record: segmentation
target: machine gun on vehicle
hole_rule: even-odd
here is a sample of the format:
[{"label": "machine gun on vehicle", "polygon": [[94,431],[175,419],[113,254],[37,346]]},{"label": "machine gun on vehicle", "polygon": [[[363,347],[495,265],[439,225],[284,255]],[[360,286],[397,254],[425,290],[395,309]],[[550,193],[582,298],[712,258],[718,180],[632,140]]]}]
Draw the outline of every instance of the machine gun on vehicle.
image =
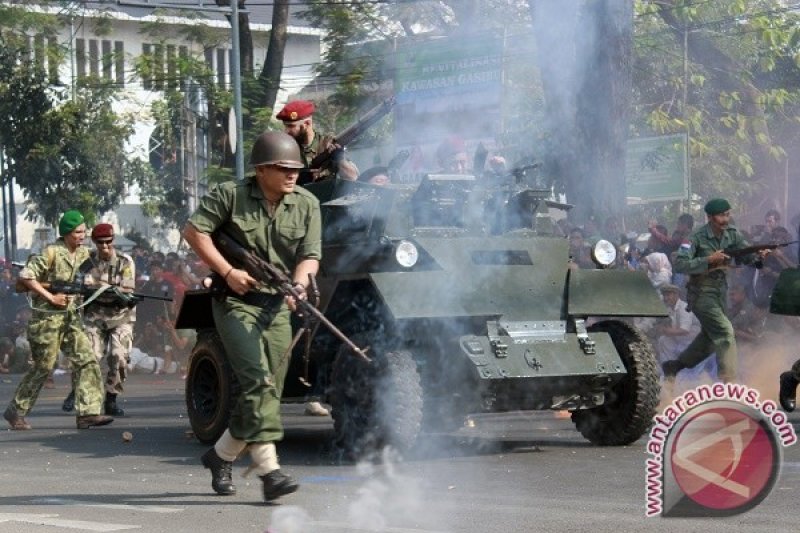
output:
[{"label": "machine gun on vehicle", "polygon": [[369,363],[370,359],[366,354],[366,349],[361,349],[332,323],[313,305],[305,299],[301,299],[301,295],[288,276],[273,265],[259,257],[245,248],[234,239],[224,232],[220,231],[213,235],[213,241],[217,247],[229,261],[239,265],[254,278],[263,284],[275,288],[285,296],[291,296],[297,304],[299,312],[310,315],[352,350],[357,355]]},{"label": "machine gun on vehicle", "polygon": [[[391,111],[395,104],[395,97],[391,96],[369,110],[352,124],[343,130],[334,135],[334,142],[342,147],[346,147],[363,134],[369,128]],[[316,173],[325,166],[338,150],[323,150],[314,157],[309,163],[309,168],[306,172]]]}]

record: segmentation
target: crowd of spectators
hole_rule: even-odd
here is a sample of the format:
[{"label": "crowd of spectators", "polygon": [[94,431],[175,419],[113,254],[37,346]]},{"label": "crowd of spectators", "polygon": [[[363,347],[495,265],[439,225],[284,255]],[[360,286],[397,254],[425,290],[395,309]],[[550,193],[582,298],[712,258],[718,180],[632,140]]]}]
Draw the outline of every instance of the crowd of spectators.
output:
[{"label": "crowd of spectators", "polygon": [[[187,359],[194,342],[194,332],[190,330],[175,330],[174,322],[184,294],[187,290],[198,288],[208,271],[204,264],[193,254],[151,252],[138,245],[128,252],[135,260],[137,280],[136,289],[138,293],[172,298],[172,302],[155,299],[144,299],[137,306],[133,348],[129,364],[129,371],[140,372],[185,374]],[[18,268],[6,263],[0,265],[0,373],[24,373],[30,364],[30,351],[26,336],[26,327],[31,314],[26,294],[17,293],[14,287]],[[66,371],[65,362],[60,357],[58,370]]]}]

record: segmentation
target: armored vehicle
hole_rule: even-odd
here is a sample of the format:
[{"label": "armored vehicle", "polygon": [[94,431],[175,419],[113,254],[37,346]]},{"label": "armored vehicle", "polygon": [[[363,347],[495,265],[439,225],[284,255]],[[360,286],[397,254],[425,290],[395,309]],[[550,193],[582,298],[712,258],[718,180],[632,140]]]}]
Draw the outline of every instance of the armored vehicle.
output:
[{"label": "armored vehicle", "polygon": [[[623,319],[636,316],[666,316],[666,309],[644,274],[601,268],[614,260],[614,246],[602,240],[594,248],[598,269],[571,269],[567,238],[554,237],[550,209],[568,207],[549,200],[550,192],[528,189],[504,195],[482,188],[473,176],[429,175],[419,185],[379,187],[357,182],[331,180],[307,186],[320,199],[323,217],[323,258],[319,276],[320,310],[361,348],[368,348],[369,364],[357,356],[323,328],[316,328],[310,345],[311,371],[324,371],[338,445],[357,456],[388,444],[402,450],[413,446],[421,431],[459,428],[467,413],[519,410],[569,410],[579,432],[596,445],[624,445],[635,441],[647,430],[659,399],[659,376],[653,351],[645,336]],[[234,383],[208,311],[207,294],[189,293],[182,307],[177,326],[198,328],[198,340],[191,357],[186,389],[189,418],[197,438],[211,443],[225,430]],[[306,375],[301,341],[292,357],[283,399],[300,400],[307,390],[300,382],[315,379]]]}]

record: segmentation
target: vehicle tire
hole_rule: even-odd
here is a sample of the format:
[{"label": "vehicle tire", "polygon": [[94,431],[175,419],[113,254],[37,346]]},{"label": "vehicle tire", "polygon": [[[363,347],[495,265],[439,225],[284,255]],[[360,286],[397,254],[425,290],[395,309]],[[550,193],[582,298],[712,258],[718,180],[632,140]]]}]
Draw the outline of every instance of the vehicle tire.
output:
[{"label": "vehicle tire", "polygon": [[[373,360],[369,364],[351,353],[347,347],[341,347],[334,363],[331,378],[331,393],[330,397],[336,444],[350,459],[358,459],[370,455],[388,445],[403,453],[413,446],[419,434],[422,420],[422,390],[416,364],[409,351],[378,351],[373,346],[368,354]],[[369,342],[355,340],[358,345],[369,345]]]},{"label": "vehicle tire", "polygon": [[197,439],[204,444],[212,444],[220,437],[227,427],[230,413],[238,388],[238,384],[231,370],[221,340],[215,332],[200,335],[190,357],[185,389],[186,402],[190,424]]},{"label": "vehicle tire", "polygon": [[578,410],[572,413],[572,419],[580,433],[593,444],[604,446],[631,444],[640,438],[650,427],[660,398],[660,386],[656,360],[652,346],[640,332],[629,325],[619,321],[610,320],[597,323],[587,329],[591,332],[608,332],[628,372],[627,376],[606,393],[606,402],[601,406],[595,408]]}]

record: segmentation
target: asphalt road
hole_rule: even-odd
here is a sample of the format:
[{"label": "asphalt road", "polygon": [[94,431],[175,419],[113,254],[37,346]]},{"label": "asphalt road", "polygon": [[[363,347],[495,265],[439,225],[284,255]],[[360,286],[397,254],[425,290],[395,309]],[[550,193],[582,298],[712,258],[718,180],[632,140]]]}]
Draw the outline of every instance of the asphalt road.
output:
[{"label": "asphalt road", "polygon": [[[781,477],[766,500],[749,512],[728,518],[678,519],[645,518],[645,439],[629,447],[599,448],[589,445],[574,429],[570,421],[547,413],[517,413],[476,417],[474,428],[464,428],[455,434],[427,437],[405,461],[388,456],[383,463],[339,464],[328,450],[327,443],[332,431],[330,418],[302,417],[302,405],[285,406],[286,439],[278,446],[283,467],[301,481],[301,490],[269,506],[261,502],[259,478],[241,478],[246,462],[238,461],[233,474],[239,494],[226,498],[212,494],[209,475],[198,462],[206,448],[192,437],[183,403],[183,381],[176,377],[134,375],[127,384],[122,406],[128,415],[103,428],[76,431],[73,416],[61,412],[60,405],[69,385],[66,376],[57,377],[57,388],[44,391],[29,420],[35,429],[25,432],[0,431],[0,532],[136,531],[157,532],[264,532],[268,529],[274,533],[387,531],[395,533],[496,532],[760,531],[798,531],[794,521],[800,477],[800,447],[785,448]],[[0,385],[0,406],[4,407],[21,376],[3,376]],[[123,440],[125,430],[134,436],[130,443]],[[790,420],[797,426],[800,418],[793,415]]]}]

